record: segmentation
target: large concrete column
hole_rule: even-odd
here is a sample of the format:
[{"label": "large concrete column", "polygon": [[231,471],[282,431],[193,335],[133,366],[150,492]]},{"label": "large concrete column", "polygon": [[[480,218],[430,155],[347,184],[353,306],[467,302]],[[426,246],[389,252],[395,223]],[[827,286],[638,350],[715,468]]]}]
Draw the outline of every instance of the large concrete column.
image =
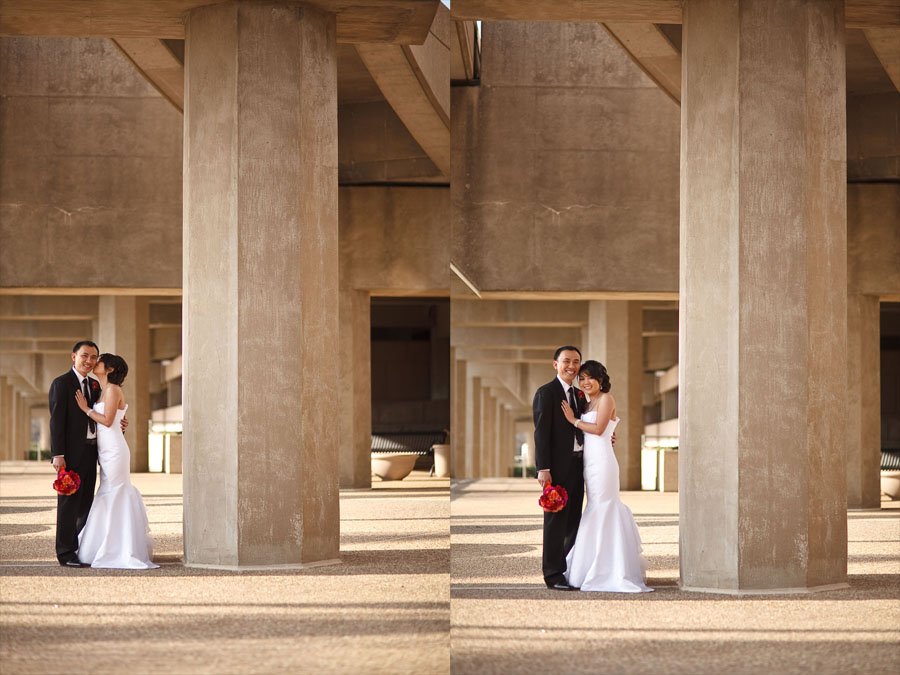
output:
[{"label": "large concrete column", "polygon": [[184,536],[186,565],[236,568],[309,565],[337,560],[339,551],[339,429],[346,414],[339,386],[337,164],[335,16],[309,8],[267,3],[239,2],[197,8],[186,18],[184,205]]},{"label": "large concrete column", "polygon": [[453,375],[453,381],[451,389],[451,395],[453,404],[451,426],[451,478],[463,478],[467,476],[466,459],[466,448],[465,437],[466,433],[467,379],[467,361],[460,359],[452,359]]},{"label": "large concrete column", "polygon": [[13,452],[14,414],[14,398],[15,394],[12,385],[7,382],[6,378],[0,377],[0,460],[12,460]]},{"label": "large concrete column", "polygon": [[625,490],[641,490],[641,438],[643,430],[643,410],[642,406],[643,368],[642,303],[635,301],[590,301],[589,306],[588,341],[583,358],[598,360],[606,366],[611,382],[611,392],[615,399],[620,422],[616,428],[616,442],[614,448],[620,471],[620,489]]},{"label": "large concrete column", "polygon": [[50,432],[50,415],[49,410],[45,407],[33,408],[32,413],[34,417],[40,420],[40,437],[38,450],[49,449],[51,441]]},{"label": "large concrete column", "polygon": [[483,403],[481,457],[482,477],[494,477],[496,473],[496,455],[498,451],[496,440],[497,436],[496,431],[497,403],[496,398],[492,396],[489,387],[485,387],[483,393]]},{"label": "large concrete column", "polygon": [[31,430],[31,403],[24,393],[18,395],[17,408],[17,413],[18,417],[16,426],[17,432],[17,440],[14,459],[19,460],[25,460],[27,457],[27,452],[30,448]]},{"label": "large concrete column", "polygon": [[372,421],[371,378],[371,340],[370,297],[367,291],[348,289],[340,292],[340,385],[348,410],[344,418],[346,423],[340,425],[340,488],[366,489],[371,487],[371,437]]},{"label": "large concrete column", "polygon": [[848,376],[847,455],[847,500],[849,508],[880,508],[881,406],[880,373],[880,304],[878,298],[854,293],[848,299]]},{"label": "large concrete column", "polygon": [[508,474],[509,468],[512,464],[513,448],[513,444],[511,430],[511,415],[510,411],[505,405],[501,405],[500,410],[499,451],[499,460],[498,475],[505,478]]},{"label": "large concrete column", "polygon": [[467,456],[469,473],[467,477],[476,478],[483,477],[481,459],[483,415],[483,394],[480,377],[474,377],[469,379],[469,385],[471,394],[467,403],[466,415],[467,419],[466,432]]},{"label": "large concrete column", "polygon": [[682,587],[723,592],[801,591],[845,584],[847,557],[845,443],[847,337],[845,74],[843,3],[838,0],[688,0],[684,3],[683,78],[681,152],[680,351],[680,558]]},{"label": "large concrete column", "polygon": [[149,304],[147,297],[127,296],[100,296],[99,301],[98,344],[102,353],[111,353],[121,356],[128,365],[128,374],[123,386],[123,390],[128,406],[127,416],[129,425],[125,432],[125,437],[131,451],[131,472],[145,472],[149,470],[148,440],[150,413],[150,390],[149,375],[150,353]]}]

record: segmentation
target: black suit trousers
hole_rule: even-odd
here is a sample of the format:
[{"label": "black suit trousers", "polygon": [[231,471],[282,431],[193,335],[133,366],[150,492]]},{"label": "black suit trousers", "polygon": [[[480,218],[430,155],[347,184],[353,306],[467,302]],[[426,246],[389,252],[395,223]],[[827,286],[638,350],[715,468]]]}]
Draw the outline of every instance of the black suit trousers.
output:
[{"label": "black suit trousers", "polygon": [[542,571],[547,586],[565,582],[566,563],[565,559],[574,544],[581,517],[584,497],[583,458],[574,458],[567,476],[562,485],[568,494],[568,502],[562,510],[554,513],[544,512]]},{"label": "black suit trousers", "polygon": [[83,460],[77,463],[67,464],[66,470],[75,471],[81,479],[81,484],[77,492],[70,496],[58,495],[56,541],[56,554],[60,563],[77,560],[78,536],[85,524],[92,505],[96,483],[97,469],[97,451],[95,445],[90,445],[85,448]]}]

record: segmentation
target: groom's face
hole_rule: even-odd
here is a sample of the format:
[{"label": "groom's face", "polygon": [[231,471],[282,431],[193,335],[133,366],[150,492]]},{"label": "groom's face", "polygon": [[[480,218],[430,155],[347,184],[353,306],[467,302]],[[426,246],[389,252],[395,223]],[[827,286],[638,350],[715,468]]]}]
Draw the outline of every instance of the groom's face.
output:
[{"label": "groom's face", "polygon": [[73,361],[76,369],[81,375],[85,376],[92,371],[97,362],[99,354],[96,349],[87,345],[81,345],[76,353],[72,354]]},{"label": "groom's face", "polygon": [[572,384],[579,370],[581,363],[581,358],[577,351],[571,350],[564,350],[559,354],[558,359],[553,363],[560,378],[569,385]]}]

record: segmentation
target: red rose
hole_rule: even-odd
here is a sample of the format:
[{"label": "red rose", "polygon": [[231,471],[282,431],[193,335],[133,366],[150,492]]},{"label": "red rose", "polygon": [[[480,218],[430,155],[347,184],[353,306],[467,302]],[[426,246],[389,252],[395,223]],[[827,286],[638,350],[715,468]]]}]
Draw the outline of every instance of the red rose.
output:
[{"label": "red rose", "polygon": [[585,397],[585,395],[583,391],[579,389],[577,391],[577,396],[582,399],[586,398]]}]

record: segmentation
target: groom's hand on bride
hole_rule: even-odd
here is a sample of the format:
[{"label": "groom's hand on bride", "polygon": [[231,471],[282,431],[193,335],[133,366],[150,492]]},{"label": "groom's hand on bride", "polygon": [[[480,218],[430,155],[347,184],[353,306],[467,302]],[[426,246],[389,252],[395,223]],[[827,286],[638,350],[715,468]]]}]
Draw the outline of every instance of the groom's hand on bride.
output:
[{"label": "groom's hand on bride", "polygon": [[545,486],[552,483],[552,479],[551,474],[549,470],[540,470],[537,475],[538,481],[542,488],[547,487]]},{"label": "groom's hand on bride", "polygon": [[128,422],[127,417],[123,416],[121,423],[121,428],[122,432],[124,432],[128,426]]}]

